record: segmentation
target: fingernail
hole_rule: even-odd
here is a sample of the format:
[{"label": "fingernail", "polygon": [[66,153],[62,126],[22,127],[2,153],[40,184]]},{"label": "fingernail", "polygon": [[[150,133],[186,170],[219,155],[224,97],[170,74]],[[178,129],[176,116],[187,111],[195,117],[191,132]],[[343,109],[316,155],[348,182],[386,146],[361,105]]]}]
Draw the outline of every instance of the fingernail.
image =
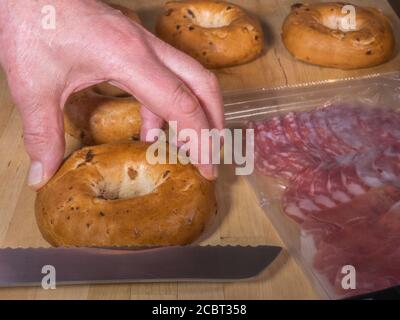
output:
[{"label": "fingernail", "polygon": [[215,180],[218,176],[218,170],[217,166],[213,165],[214,166],[207,165],[209,166],[200,166],[199,168],[201,175],[207,179],[208,180]]},{"label": "fingernail", "polygon": [[35,161],[31,163],[31,164],[28,177],[28,185],[30,186],[34,186],[38,185],[42,182],[43,178],[43,166],[41,162]]}]

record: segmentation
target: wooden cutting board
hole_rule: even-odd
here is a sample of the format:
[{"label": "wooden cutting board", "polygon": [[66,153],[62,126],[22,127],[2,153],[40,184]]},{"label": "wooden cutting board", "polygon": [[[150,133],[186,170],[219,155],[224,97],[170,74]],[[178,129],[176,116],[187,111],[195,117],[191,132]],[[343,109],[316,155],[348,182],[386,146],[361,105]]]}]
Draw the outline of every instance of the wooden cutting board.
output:
[{"label": "wooden cutting board", "polygon": [[[185,299],[309,299],[319,297],[293,258],[285,251],[258,279],[237,283],[185,283],[98,285],[85,285],[62,287],[49,291],[33,288],[0,289],[0,299]],[[400,55],[386,64],[378,67],[362,70],[344,71],[311,66],[294,60],[284,47],[280,39],[280,30],[284,17],[288,14],[291,4],[299,1],[283,0],[233,0],[258,16],[262,21],[266,36],[267,47],[262,57],[254,62],[241,66],[216,71],[224,91],[286,85],[330,79],[353,77],[390,71],[400,70]],[[25,185],[29,162],[24,150],[22,137],[21,124],[8,92],[4,75],[0,74],[0,247],[48,246],[41,236],[35,223],[33,205],[36,194]],[[220,170],[220,177],[217,184],[219,205],[219,214],[215,226],[203,240],[203,244],[264,244],[283,245],[276,231],[258,206],[256,198],[244,178],[235,177],[231,167],[223,166]],[[162,1],[154,0],[116,0],[112,3],[121,4],[136,10],[143,20],[146,27],[153,30],[156,17],[160,10]],[[372,0],[353,0],[352,3],[378,7],[392,20],[395,30],[400,30],[400,21],[386,1]]]}]

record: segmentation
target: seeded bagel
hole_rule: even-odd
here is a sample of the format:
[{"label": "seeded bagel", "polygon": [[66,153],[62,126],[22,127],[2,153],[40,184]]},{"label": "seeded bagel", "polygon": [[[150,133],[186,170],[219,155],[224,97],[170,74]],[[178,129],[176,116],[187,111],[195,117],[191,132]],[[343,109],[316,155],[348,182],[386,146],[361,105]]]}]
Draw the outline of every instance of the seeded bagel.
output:
[{"label": "seeded bagel", "polygon": [[150,165],[145,155],[149,144],[141,142],[108,144],[84,148],[71,155],[48,183],[38,191],[35,206],[37,223],[44,238],[53,246],[129,246],[152,245],[184,245],[192,242],[200,236],[216,212],[216,204],[213,183],[202,177],[194,166],[178,164],[162,164]]},{"label": "seeded bagel", "polygon": [[242,8],[238,6],[227,2],[208,0],[189,0],[185,1],[173,1],[167,2],[164,6],[164,12],[160,15],[156,27],[156,34],[166,42],[190,55],[208,68],[219,68],[243,64],[252,60],[261,55],[264,45],[264,38],[262,29],[257,19],[249,14]]},{"label": "seeded bagel", "polygon": [[71,96],[68,100],[64,108],[64,123],[65,131],[70,135],[79,140],[85,145],[92,145],[115,142],[138,140],[140,137],[141,119],[140,112],[140,103],[132,97],[123,98],[109,97],[98,94],[92,89],[86,89]]},{"label": "seeded bagel", "polygon": [[348,4],[332,2],[333,3],[299,4],[293,5],[291,12],[283,24],[282,35],[283,42],[290,53],[297,59],[311,64],[342,69],[351,69],[372,67],[384,63],[393,57],[395,49],[395,40],[392,28],[388,19],[378,9],[357,6],[353,6],[355,10],[355,29],[343,28],[342,18],[348,13],[342,12],[343,7]]}]

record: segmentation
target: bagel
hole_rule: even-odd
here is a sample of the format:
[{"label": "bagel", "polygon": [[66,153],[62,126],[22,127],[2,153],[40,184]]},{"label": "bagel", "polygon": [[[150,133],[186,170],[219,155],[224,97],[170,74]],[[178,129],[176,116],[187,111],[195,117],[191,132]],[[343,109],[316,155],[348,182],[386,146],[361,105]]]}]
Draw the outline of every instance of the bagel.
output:
[{"label": "bagel", "polygon": [[48,183],[38,191],[35,204],[35,213],[38,226],[44,238],[53,246],[129,246],[152,245],[182,245],[191,243],[201,235],[216,213],[216,204],[213,183],[202,177],[194,166],[178,164],[162,164],[150,165],[146,160],[146,151],[149,144],[141,142],[108,144],[84,148],[72,154]]},{"label": "bagel", "polygon": [[381,64],[391,59],[395,50],[395,40],[392,28],[388,19],[379,11],[373,8],[354,6],[356,15],[354,30],[346,30],[339,25],[346,13],[341,13],[345,3],[333,3],[301,4],[292,5],[292,11],[285,20],[282,29],[282,39],[289,52],[297,59],[315,65],[345,69],[367,68]]},{"label": "bagel", "polygon": [[91,89],[87,89],[80,92],[73,94],[68,100],[64,108],[64,125],[66,133],[81,141],[85,145],[92,145],[123,141],[139,140],[141,124],[140,105],[138,101],[131,97],[125,98],[116,98],[99,95]]},{"label": "bagel", "polygon": [[[94,90],[100,94],[108,96],[117,97],[125,97],[130,96],[130,94],[123,90],[106,82],[104,82],[94,86]],[[142,23],[138,15],[132,10],[122,6],[114,4],[110,4],[108,5],[115,9],[119,11],[124,15],[133,21],[139,24],[143,24]]]},{"label": "bagel", "polygon": [[196,59],[205,66],[209,68],[219,68],[243,64],[252,60],[261,55],[264,45],[264,38],[262,29],[258,20],[247,13],[239,6],[225,2],[209,0],[188,0],[186,1],[175,1],[167,2],[164,6],[164,13],[161,14],[156,25],[156,34],[162,39],[173,46]]}]

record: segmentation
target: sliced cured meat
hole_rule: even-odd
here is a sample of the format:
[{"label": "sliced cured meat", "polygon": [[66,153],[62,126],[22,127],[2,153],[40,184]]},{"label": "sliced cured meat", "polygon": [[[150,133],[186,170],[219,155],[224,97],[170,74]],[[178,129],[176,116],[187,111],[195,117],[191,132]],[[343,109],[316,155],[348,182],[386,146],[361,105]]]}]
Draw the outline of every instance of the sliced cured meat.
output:
[{"label": "sliced cured meat", "polygon": [[379,218],[379,224],[381,224],[392,231],[398,233],[400,236],[400,200],[399,200],[385,213]]},{"label": "sliced cured meat", "polygon": [[400,189],[389,186],[382,188],[372,189],[363,195],[356,197],[349,203],[340,205],[332,209],[322,210],[317,213],[312,213],[312,218],[318,221],[333,224],[344,229],[347,225],[359,223],[361,221],[374,221],[391,208],[397,200],[395,199],[400,199]]},{"label": "sliced cured meat", "polygon": [[400,113],[393,110],[381,108],[368,108],[370,109],[363,108],[358,114],[358,118],[362,131],[369,133],[376,141],[382,143],[382,141],[389,143],[394,143],[400,139],[400,128],[397,126],[400,122]]},{"label": "sliced cured meat", "polygon": [[[290,113],[281,118],[277,117],[253,125],[256,133],[255,139],[256,165],[263,174],[288,178],[288,185],[282,197],[282,209],[285,214],[301,225],[301,237],[302,253],[315,269],[336,291],[341,296],[353,295],[381,289],[393,285],[400,285],[400,113],[388,109],[370,108],[354,105],[335,105],[308,112]],[[347,265],[355,266],[357,276],[357,289],[349,292],[343,289],[341,285],[343,278],[342,268]]]},{"label": "sliced cured meat", "polygon": [[284,194],[282,200],[282,206],[285,213],[297,222],[302,223],[307,220],[309,215],[313,212],[320,211],[321,209],[319,205],[315,203],[310,194],[310,190],[313,183],[314,177],[313,173],[315,169],[309,168],[294,178],[294,183],[290,185]]},{"label": "sliced cured meat", "polygon": [[329,169],[329,177],[328,181],[327,190],[331,195],[334,200],[340,203],[347,203],[351,201],[352,199],[352,195],[347,192],[347,188],[343,185],[343,181],[342,177],[341,168],[337,166],[335,166]]},{"label": "sliced cured meat", "polygon": [[282,125],[282,121],[279,118],[275,117],[262,123],[255,123],[253,126],[255,130],[255,145],[256,167],[262,172],[273,176],[291,179],[299,172],[300,172],[306,168],[314,165],[314,160],[306,153],[298,149],[297,147],[290,143],[286,136]]},{"label": "sliced cured meat", "polygon": [[372,138],[364,137],[360,128],[357,116],[358,113],[353,109],[349,107],[343,106],[332,106],[327,108],[327,115],[328,123],[329,127],[338,140],[343,142],[346,146],[356,151],[364,150],[364,147],[371,145],[372,141]]},{"label": "sliced cured meat", "polygon": [[331,196],[331,195],[328,191],[329,175],[329,171],[327,168],[319,166],[316,170],[312,171],[314,176],[312,183],[308,192],[310,196],[314,201],[322,210],[337,207],[337,202]]},{"label": "sliced cured meat", "polygon": [[344,278],[347,272],[342,273],[339,267],[339,271],[334,282],[335,288],[336,293],[342,298],[361,295],[389,288],[395,286],[397,282],[391,278],[382,277],[379,273],[369,272],[356,272],[356,284],[355,289],[349,289],[347,290],[343,289],[343,281],[347,282]]},{"label": "sliced cured meat", "polygon": [[400,146],[398,144],[387,147],[383,151],[378,148],[373,148],[363,153],[357,155],[354,160],[358,177],[369,187],[380,187],[388,183],[400,187]]},{"label": "sliced cured meat", "polygon": [[292,179],[298,171],[300,171],[305,167],[297,164],[297,158],[295,162],[291,162],[290,159],[282,157],[281,155],[272,153],[269,157],[264,157],[263,152],[259,152],[255,151],[255,165],[257,169],[265,175],[280,178]]},{"label": "sliced cured meat", "polygon": [[320,141],[319,143],[326,151],[328,153],[335,156],[346,154],[354,150],[347,146],[337,139],[328,126],[326,117],[327,115],[326,108],[320,109],[315,110],[311,112],[311,119],[313,123]]},{"label": "sliced cured meat", "polygon": [[330,169],[319,167],[314,169],[310,168],[297,175],[294,183],[288,188],[283,197],[283,208],[287,215],[288,215],[300,223],[313,219],[315,213],[328,209],[337,207],[340,202],[334,199],[328,190],[329,177]]},{"label": "sliced cured meat", "polygon": [[264,121],[257,122],[253,124],[255,136],[260,143],[266,143],[271,146],[278,148],[278,150],[282,147],[292,146],[285,135],[281,120],[278,116]]},{"label": "sliced cured meat", "polygon": [[351,195],[353,197],[359,196],[364,194],[371,188],[365,184],[360,178],[357,173],[355,166],[355,165],[352,164],[350,165],[340,167],[341,173],[341,177],[343,186],[346,188],[347,193]]},{"label": "sliced cured meat", "polygon": [[307,148],[309,153],[313,155],[313,156],[322,160],[326,160],[330,158],[323,146],[319,145],[319,139],[313,124],[311,120],[311,112],[302,112],[296,114],[295,113],[296,117],[300,135],[305,144]]},{"label": "sliced cured meat", "polygon": [[334,232],[338,232],[341,228],[336,225],[322,222],[309,220],[310,221],[306,221],[302,224],[301,235],[302,239],[302,243],[307,247],[305,249],[302,245],[302,251],[309,251],[307,250],[315,251],[318,249],[320,242],[324,240],[327,236]]},{"label": "sliced cured meat", "polygon": [[319,242],[318,250],[314,259],[314,267],[328,278],[335,287],[337,293],[345,295],[349,294],[341,285],[344,275],[342,272],[343,267],[349,265],[355,268],[356,274],[356,289],[350,292],[351,295],[364,293],[379,290],[391,286],[400,284],[400,235],[384,227],[368,221],[357,224],[329,233],[323,240]]},{"label": "sliced cured meat", "polygon": [[377,158],[381,155],[381,151],[377,149],[372,148],[364,153],[357,154],[354,158],[354,162],[356,167],[356,171],[358,176],[364,183],[366,185],[372,188],[378,188],[383,186],[384,184],[380,170],[376,170],[373,165]]},{"label": "sliced cured meat", "polygon": [[295,113],[291,112],[290,112],[283,117],[283,125],[288,141],[299,149],[307,153],[309,152],[309,148],[307,146],[306,142],[300,133]]},{"label": "sliced cured meat", "polygon": [[400,187],[400,145],[396,144],[389,147],[382,152],[375,160],[372,164],[372,168],[380,174],[381,180],[385,183],[390,183]]}]

